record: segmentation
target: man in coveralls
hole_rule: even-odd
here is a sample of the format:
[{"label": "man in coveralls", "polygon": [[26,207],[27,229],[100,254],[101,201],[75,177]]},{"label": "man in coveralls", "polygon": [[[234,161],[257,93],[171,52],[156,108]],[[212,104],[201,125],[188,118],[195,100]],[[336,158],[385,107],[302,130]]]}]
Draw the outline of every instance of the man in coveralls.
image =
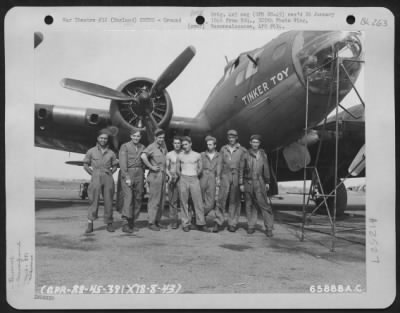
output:
[{"label": "man in coveralls", "polygon": [[185,136],[182,139],[183,152],[178,155],[177,162],[177,173],[180,178],[179,187],[182,212],[182,229],[186,232],[190,231],[190,221],[191,221],[188,202],[189,200],[189,196],[191,196],[195,212],[197,229],[201,231],[209,231],[206,226],[203,203],[201,192],[200,183],[198,178],[202,171],[202,164],[200,154],[191,149],[192,142],[190,137]]},{"label": "man in coveralls", "polygon": [[104,223],[107,224],[107,231],[114,232],[113,223],[113,209],[114,183],[113,174],[117,169],[118,162],[115,153],[108,148],[109,132],[106,130],[101,130],[97,138],[97,144],[94,148],[89,149],[83,161],[85,170],[91,177],[91,182],[88,189],[88,196],[90,204],[88,211],[88,224],[85,232],[89,233],[93,232],[93,222],[98,216],[99,198],[101,192],[104,200]]},{"label": "man in coveralls", "polygon": [[260,149],[261,137],[260,135],[252,135],[250,138],[250,145],[251,147],[244,156],[243,167],[240,172],[240,188],[242,192],[245,192],[245,204],[248,223],[248,228],[247,233],[250,234],[254,233],[257,220],[257,207],[260,208],[263,218],[266,231],[265,230],[266,237],[272,237],[273,221],[273,214],[272,209],[267,200],[267,191],[269,190],[270,174],[267,156],[264,150]]},{"label": "man in coveralls", "polygon": [[220,164],[221,166],[220,158],[220,154],[216,150],[216,138],[208,135],[205,139],[207,146],[207,150],[201,153],[202,173],[200,179],[200,185],[202,193],[203,202],[204,206],[204,213],[206,217],[210,212],[214,210],[216,216],[214,226],[212,230],[214,232],[218,232],[224,221],[224,217],[221,210],[215,211],[216,195],[216,189],[220,184],[220,179],[218,175],[220,172]]},{"label": "man in coveralls", "polygon": [[128,142],[122,145],[119,152],[119,159],[121,175],[121,186],[123,193],[124,200],[122,210],[122,217],[126,219],[127,223],[123,225],[122,232],[131,233],[138,230],[134,228],[134,222],[139,218],[144,188],[144,166],[142,162],[141,155],[146,147],[140,143],[141,135],[140,131],[135,130],[131,132],[131,141]]},{"label": "man in coveralls", "polygon": [[178,155],[181,151],[182,142],[180,137],[173,137],[173,150],[167,153],[166,158],[166,172],[168,176],[168,188],[169,210],[169,216],[172,221],[171,226],[172,229],[178,229],[178,216],[179,194],[179,182],[178,177],[176,173],[176,163]]},{"label": "man in coveralls", "polygon": [[240,210],[241,206],[240,201],[239,178],[239,171],[243,161],[243,157],[246,151],[247,150],[237,142],[238,138],[238,134],[236,130],[230,130],[227,132],[228,144],[222,147],[220,151],[221,161],[220,172],[218,176],[220,177],[220,186],[219,195],[216,207],[217,212],[222,215],[229,195],[228,222],[228,231],[233,232],[237,231],[237,226],[240,215]]},{"label": "man in coveralls", "polygon": [[164,199],[166,176],[166,158],[167,150],[165,146],[165,131],[161,129],[158,129],[154,132],[155,136],[155,141],[143,150],[141,157],[144,163],[149,169],[149,173],[147,177],[147,181],[149,188],[148,211],[149,229],[156,231],[160,231],[160,228],[166,229],[168,227],[160,223],[164,204]]}]

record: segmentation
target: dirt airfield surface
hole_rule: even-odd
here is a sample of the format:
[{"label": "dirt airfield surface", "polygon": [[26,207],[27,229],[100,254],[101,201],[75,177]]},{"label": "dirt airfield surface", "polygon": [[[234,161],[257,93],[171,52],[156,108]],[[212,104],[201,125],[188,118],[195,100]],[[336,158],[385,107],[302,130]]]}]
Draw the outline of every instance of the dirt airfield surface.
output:
[{"label": "dirt airfield surface", "polygon": [[[53,188],[47,187],[36,189],[36,293],[40,293],[49,286],[65,286],[70,289],[77,285],[84,285],[89,293],[92,286],[125,285],[146,285],[146,292],[150,292],[149,286],[156,285],[160,287],[156,292],[163,292],[160,286],[171,285],[179,286],[179,293],[207,294],[228,293],[309,293],[312,286],[323,285],[347,286],[358,291],[366,289],[365,240],[365,212],[360,210],[364,205],[365,198],[356,193],[349,192],[349,201],[352,206],[343,219],[337,222],[337,235],[335,252],[330,251],[332,239],[329,235],[330,225],[326,216],[315,216],[306,228],[304,241],[300,241],[301,231],[301,209],[302,197],[298,195],[285,195],[272,199],[275,216],[274,238],[267,238],[262,229],[262,222],[259,218],[257,231],[251,235],[246,234],[247,221],[242,211],[238,231],[232,234],[226,230],[218,233],[206,233],[194,230],[186,233],[180,229],[174,230],[170,228],[156,232],[147,229],[147,212],[143,210],[137,224],[139,230],[136,235],[122,233],[122,221],[119,213],[114,212],[115,233],[108,233],[102,221],[102,205],[92,234],[84,234],[87,220],[87,200],[77,200],[77,191],[69,188]],[[166,210],[163,217],[163,224],[169,224]],[[212,216],[207,219],[211,227]]]}]

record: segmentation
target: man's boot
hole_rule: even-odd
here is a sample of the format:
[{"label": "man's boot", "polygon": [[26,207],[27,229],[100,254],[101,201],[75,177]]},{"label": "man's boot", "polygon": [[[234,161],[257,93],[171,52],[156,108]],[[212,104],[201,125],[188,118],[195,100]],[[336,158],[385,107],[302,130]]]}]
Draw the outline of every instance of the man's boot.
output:
[{"label": "man's boot", "polygon": [[159,222],[155,222],[157,223],[155,225],[161,229],[168,229],[168,226],[164,225]]},{"label": "man's boot", "polygon": [[115,228],[114,230],[112,223],[108,223],[107,226],[107,228],[106,228],[108,232],[115,232]]},{"label": "man's boot", "polygon": [[129,233],[133,233],[133,220],[132,218],[128,218],[127,221],[127,223],[123,225],[122,232]]},{"label": "man's boot", "polygon": [[249,227],[247,230],[247,234],[253,234],[255,232],[255,228],[253,227]]},{"label": "man's boot", "polygon": [[149,224],[148,228],[153,231],[160,231],[160,229],[157,225],[153,224]]},{"label": "man's boot", "polygon": [[93,222],[87,224],[87,229],[85,231],[86,234],[94,232],[93,231]]},{"label": "man's boot", "polygon": [[197,230],[196,222],[196,218],[194,214],[193,215],[191,219],[191,224],[189,226],[190,230]]},{"label": "man's boot", "polygon": [[199,231],[206,232],[210,232],[210,229],[205,225],[199,225],[198,227],[197,225],[197,230]]},{"label": "man's boot", "polygon": [[273,237],[273,235],[272,230],[266,230],[265,233],[267,237]]},{"label": "man's boot", "polygon": [[231,232],[236,232],[237,228],[234,226],[228,226],[228,231]]},{"label": "man's boot", "polygon": [[219,227],[218,223],[214,223],[214,225],[212,231],[212,232],[217,233],[219,232]]}]

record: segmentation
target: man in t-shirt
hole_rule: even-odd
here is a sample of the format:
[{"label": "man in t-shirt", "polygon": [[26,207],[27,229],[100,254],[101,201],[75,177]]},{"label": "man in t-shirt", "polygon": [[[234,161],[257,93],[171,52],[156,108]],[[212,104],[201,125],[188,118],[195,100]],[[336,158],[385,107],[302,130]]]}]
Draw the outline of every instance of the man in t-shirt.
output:
[{"label": "man in t-shirt", "polygon": [[187,232],[190,231],[190,221],[191,221],[188,204],[189,196],[191,196],[193,203],[196,218],[197,230],[209,232],[206,226],[205,220],[203,203],[201,195],[200,183],[198,178],[202,171],[202,163],[199,153],[192,151],[192,142],[190,137],[186,136],[182,138],[182,144],[183,152],[178,155],[177,162],[177,173],[180,178],[179,188],[182,212],[182,225],[183,231]]},{"label": "man in t-shirt", "polygon": [[146,147],[141,155],[142,160],[149,169],[149,173],[147,179],[149,190],[148,209],[149,229],[155,231],[160,231],[160,228],[166,229],[167,227],[160,223],[164,204],[165,179],[166,157],[167,151],[165,145],[165,131],[161,129],[158,129],[154,132],[155,136],[155,141],[147,147]]},{"label": "man in t-shirt", "polygon": [[172,229],[178,229],[178,215],[179,193],[179,184],[178,177],[176,173],[176,164],[178,155],[181,153],[181,147],[182,145],[181,138],[177,136],[173,138],[173,150],[167,153],[166,158],[166,171],[168,178],[168,188],[169,210],[169,216],[172,221],[171,226]]}]

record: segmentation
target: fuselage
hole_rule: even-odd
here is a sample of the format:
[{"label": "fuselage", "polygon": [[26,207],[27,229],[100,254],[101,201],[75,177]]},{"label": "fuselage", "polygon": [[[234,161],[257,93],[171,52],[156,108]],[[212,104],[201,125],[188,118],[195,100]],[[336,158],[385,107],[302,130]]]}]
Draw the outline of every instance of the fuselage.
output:
[{"label": "fuselage", "polygon": [[[194,120],[197,127],[191,127],[190,133],[199,149],[205,148],[204,138],[208,133],[216,136],[220,144],[225,142],[227,130],[233,128],[239,132],[239,141],[246,143],[251,134],[257,133],[262,135],[264,148],[268,151],[283,147],[301,138],[304,133],[306,114],[307,83],[305,79],[308,75],[308,126],[312,127],[321,121],[335,106],[337,101],[341,101],[352,88],[349,78],[354,83],[361,69],[360,59],[362,54],[360,41],[356,33],[341,32],[293,31],[284,33],[262,47],[241,54],[235,59],[230,61],[225,68],[223,76],[211,93],[199,114],[192,120],[187,119],[187,128]],[[342,69],[339,72],[339,93],[336,99],[336,56],[351,60],[342,62],[350,77],[346,75]],[[181,118],[173,118],[169,127],[183,127]]]},{"label": "fuselage", "polygon": [[[207,148],[204,139],[208,134],[217,137],[219,148],[226,140],[227,129],[236,129],[239,133],[239,141],[247,146],[250,135],[256,133],[262,136],[262,146],[268,152],[284,147],[301,138],[304,134],[307,103],[308,107],[307,119],[309,128],[316,125],[347,95],[358,76],[361,68],[362,48],[359,34],[354,32],[302,31],[291,31],[282,34],[262,47],[242,53],[235,59],[228,62],[224,69],[224,74],[212,91],[199,113],[193,118],[174,117],[167,123],[172,113],[172,103],[166,91],[164,91],[164,106],[171,109],[164,112],[167,128],[167,141],[171,140],[174,134],[192,136],[194,150],[201,151]],[[129,135],[130,131],[129,124],[121,117],[124,101],[112,101],[110,111],[85,108],[79,109],[43,104],[35,104],[35,145],[41,147],[83,153],[95,143],[98,129],[112,126],[118,128],[118,142],[114,148],[118,150],[120,144],[130,140]],[[121,86],[142,88],[145,82],[150,89],[154,80],[133,78],[123,83],[118,90],[124,90]],[[337,60],[342,60],[344,70],[337,71]],[[336,74],[339,74],[339,94],[337,91]],[[133,109],[138,110],[137,105],[133,105]],[[142,143],[149,141],[144,138]]]}]

